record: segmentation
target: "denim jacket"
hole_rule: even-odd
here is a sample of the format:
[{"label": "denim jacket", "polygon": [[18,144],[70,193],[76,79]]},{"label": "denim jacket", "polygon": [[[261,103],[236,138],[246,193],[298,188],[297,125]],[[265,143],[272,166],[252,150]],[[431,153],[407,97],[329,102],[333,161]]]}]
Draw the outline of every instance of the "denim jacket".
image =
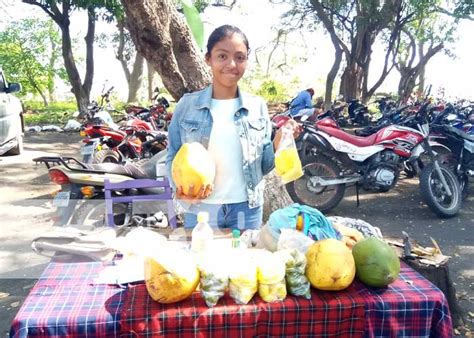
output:
[{"label": "denim jacket", "polygon": [[[233,118],[239,134],[243,152],[243,172],[247,187],[249,208],[257,207],[263,205],[263,197],[264,185],[263,176],[270,172],[274,167],[274,152],[271,140],[271,125],[266,104],[261,98],[238,91],[239,106]],[[210,110],[212,95],[212,85],[202,90],[189,94],[185,94],[176,105],[168,131],[169,142],[166,161],[167,171],[171,183],[171,164],[177,152],[183,143],[198,142],[208,147],[213,121]]]}]

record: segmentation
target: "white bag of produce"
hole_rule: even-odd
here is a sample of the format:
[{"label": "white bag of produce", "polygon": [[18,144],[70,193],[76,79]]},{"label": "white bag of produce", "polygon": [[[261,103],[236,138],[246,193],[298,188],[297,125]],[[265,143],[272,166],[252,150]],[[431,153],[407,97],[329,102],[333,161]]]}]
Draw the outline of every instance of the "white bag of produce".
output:
[{"label": "white bag of produce", "polygon": [[237,250],[240,251],[234,255],[231,265],[229,263],[229,295],[239,304],[247,304],[258,290],[257,273],[257,267],[255,259],[245,250]]},{"label": "white bag of produce", "polygon": [[282,256],[268,252],[265,252],[258,256],[258,271],[257,275],[258,283],[258,291],[261,298],[266,302],[272,302],[281,301],[286,298],[287,292],[285,282],[285,261]]}]

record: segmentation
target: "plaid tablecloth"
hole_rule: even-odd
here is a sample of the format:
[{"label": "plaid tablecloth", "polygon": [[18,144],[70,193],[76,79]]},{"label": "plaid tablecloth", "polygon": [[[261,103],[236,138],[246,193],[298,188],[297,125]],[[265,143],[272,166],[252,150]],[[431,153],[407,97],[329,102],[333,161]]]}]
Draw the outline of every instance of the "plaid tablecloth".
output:
[{"label": "plaid tablecloth", "polygon": [[181,303],[165,305],[152,301],[142,283],[122,288],[111,285],[93,285],[92,281],[103,268],[102,263],[50,263],[40,279],[31,291],[12,323],[10,335],[14,337],[37,336],[42,337],[65,336],[75,337],[136,336],[197,337],[249,337],[257,336],[316,337],[320,336],[333,337],[452,337],[452,325],[447,302],[441,291],[408,266],[403,265],[399,279],[387,288],[379,289],[368,288],[356,280],[347,290],[337,292],[325,292],[313,290],[311,300],[290,296],[283,302],[269,304],[264,302],[257,296],[247,305],[237,305],[228,296],[221,299],[216,307],[208,308],[198,293]]},{"label": "plaid tablecloth", "polygon": [[82,262],[80,263],[50,263],[25,300],[11,325],[10,336],[15,337],[100,337],[115,337],[120,335],[120,320],[121,308],[126,293],[124,289],[118,286],[110,285],[96,285],[90,284],[103,268],[102,263],[92,262]]},{"label": "plaid tablecloth", "polygon": [[364,287],[361,282],[356,281],[358,292],[365,299],[366,317],[365,337],[452,337],[452,322],[447,300],[442,292],[430,282],[403,262],[399,278],[386,288],[372,288]]},{"label": "plaid tablecloth", "polygon": [[144,285],[138,285],[130,288],[123,307],[122,316],[122,331],[131,333],[127,336],[144,335],[171,337],[312,337],[363,337],[365,310],[363,300],[352,288],[338,293],[328,293],[313,291],[310,301],[300,297],[287,297],[283,302],[273,303],[265,303],[260,297],[256,296],[246,305],[238,305],[228,296],[221,299],[216,307],[208,308],[199,293],[194,293],[192,297],[178,304],[160,304],[152,301],[148,296]]}]

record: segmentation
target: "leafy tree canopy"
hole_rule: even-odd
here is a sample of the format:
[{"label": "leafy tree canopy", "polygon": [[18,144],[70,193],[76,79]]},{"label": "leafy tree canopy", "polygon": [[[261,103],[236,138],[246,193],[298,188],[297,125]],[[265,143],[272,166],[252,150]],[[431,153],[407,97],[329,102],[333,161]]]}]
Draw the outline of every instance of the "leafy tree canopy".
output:
[{"label": "leafy tree canopy", "polygon": [[58,31],[54,29],[53,24],[51,20],[26,19],[25,20],[10,23],[8,29],[0,33],[0,62],[11,81],[20,82],[24,88],[23,93],[39,93],[45,90],[51,85],[50,81],[54,81],[54,77],[47,76],[52,73],[63,79],[67,78],[63,65],[61,63],[51,64],[51,59],[57,58],[58,48],[54,49],[52,45],[60,45],[60,37]]}]

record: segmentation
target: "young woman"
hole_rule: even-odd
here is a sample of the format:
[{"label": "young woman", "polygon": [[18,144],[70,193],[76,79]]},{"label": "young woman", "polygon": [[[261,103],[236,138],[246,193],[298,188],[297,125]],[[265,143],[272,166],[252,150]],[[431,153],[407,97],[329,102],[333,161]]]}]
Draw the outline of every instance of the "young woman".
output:
[{"label": "young woman", "polygon": [[[278,144],[281,135],[278,131],[272,144],[271,138],[271,126],[266,105],[262,98],[241,92],[238,83],[246,69],[249,52],[249,45],[245,34],[237,27],[225,25],[214,30],[207,43],[206,63],[210,66],[213,76],[212,85],[200,91],[184,95],[177,104],[168,131],[169,142],[166,163],[171,182],[171,163],[182,144],[190,142],[199,142],[207,148],[216,163],[216,176],[213,185],[202,187],[197,196],[188,196],[182,187],[175,187],[177,199],[189,202],[184,218],[185,227],[193,227],[197,224],[196,216],[199,211],[209,211],[211,226],[244,229],[252,229],[260,227],[262,220],[262,213],[264,182],[262,177],[274,168],[274,149]],[[296,124],[291,121],[291,127],[297,129]]]}]

